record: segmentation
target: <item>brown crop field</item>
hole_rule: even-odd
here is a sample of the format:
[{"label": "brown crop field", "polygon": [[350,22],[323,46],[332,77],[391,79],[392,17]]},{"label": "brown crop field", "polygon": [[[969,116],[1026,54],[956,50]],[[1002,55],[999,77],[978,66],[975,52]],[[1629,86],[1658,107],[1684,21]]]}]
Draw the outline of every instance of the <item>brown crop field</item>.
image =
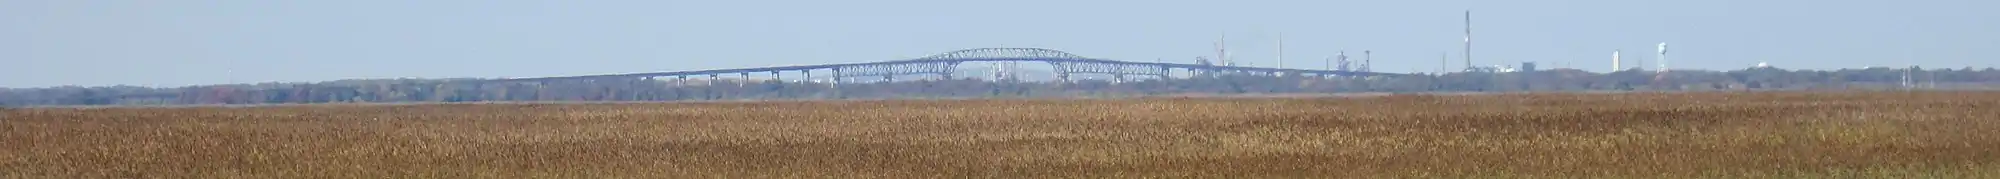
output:
[{"label": "brown crop field", "polygon": [[1182,98],[1079,100],[818,101],[717,103],[326,105],[249,107],[4,109],[0,115],[0,178],[813,178],[836,177],[937,178],[1271,177],[1622,178],[2000,178],[2000,92],[1788,92],[1780,93],[1549,94],[1342,97],[1279,99]]}]

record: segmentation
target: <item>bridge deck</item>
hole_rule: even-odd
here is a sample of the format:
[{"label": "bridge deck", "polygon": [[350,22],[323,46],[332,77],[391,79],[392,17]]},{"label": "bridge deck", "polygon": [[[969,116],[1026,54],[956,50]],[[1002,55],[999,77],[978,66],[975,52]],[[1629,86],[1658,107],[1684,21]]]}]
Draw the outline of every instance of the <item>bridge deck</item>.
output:
[{"label": "bridge deck", "polygon": [[1369,72],[1276,68],[1233,66],[1216,66],[1210,65],[1122,61],[1095,59],[1030,58],[972,58],[968,59],[925,59],[859,63],[810,65],[705,70],[641,73],[549,77],[501,79],[492,80],[492,82],[524,82],[566,80],[632,78],[655,77],[719,75],[749,73],[760,73],[786,71],[827,70],[838,68],[877,65],[887,65],[929,63],[947,63],[954,64],[966,62],[1011,62],[1086,63],[1146,66],[1173,69],[1182,69],[1212,71],[1238,71],[1261,72],[1274,72],[1304,74],[1317,74],[1347,76],[1391,76],[1404,74]]}]

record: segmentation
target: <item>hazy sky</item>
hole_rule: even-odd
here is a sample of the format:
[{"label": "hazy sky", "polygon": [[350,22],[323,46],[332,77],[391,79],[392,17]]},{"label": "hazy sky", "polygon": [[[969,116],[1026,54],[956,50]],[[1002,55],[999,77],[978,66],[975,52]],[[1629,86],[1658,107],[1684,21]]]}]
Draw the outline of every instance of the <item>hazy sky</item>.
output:
[{"label": "hazy sky", "polygon": [[514,1],[479,0],[163,1],[0,0],[0,87],[91,86],[113,85],[170,86],[228,83],[319,81],[358,78],[529,77],[899,60],[959,49],[993,47],[1034,47],[1058,49],[1090,57],[1119,60],[1189,62],[1195,57],[1213,55],[1213,41],[1226,34],[1234,58],[1260,66],[1276,66],[1275,39],[1283,32],[1288,67],[1324,67],[1324,58],[1344,49],[1357,59],[1361,50],[1373,50],[1378,71],[1436,71],[1441,53],[1450,52],[1452,69],[1461,69],[1462,11],[1474,11],[1474,61],[1482,65],[1536,61],[1547,67],[1567,66],[1594,71],[1607,71],[1612,50],[1623,49],[1629,59],[1652,59],[1655,43],[1670,42],[1674,68],[1737,69],[1765,60],[1778,67],[1823,69],[1914,64],[1930,67],[1992,67],[2000,61],[1990,53],[2000,49],[2000,0],[1903,0],[1899,1],[1805,0],[1688,0],[1340,1],[1022,0],[988,1],[902,0]]}]

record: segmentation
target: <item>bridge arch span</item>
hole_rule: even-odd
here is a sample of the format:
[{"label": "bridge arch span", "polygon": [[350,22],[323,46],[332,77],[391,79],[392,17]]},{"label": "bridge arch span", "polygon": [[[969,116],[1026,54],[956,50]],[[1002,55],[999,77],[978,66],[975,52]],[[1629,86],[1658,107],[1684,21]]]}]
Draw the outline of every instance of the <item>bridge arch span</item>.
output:
[{"label": "bridge arch span", "polygon": [[1073,60],[1085,60],[1090,59],[1085,57],[1057,50],[1040,48],[979,48],[975,49],[969,49],[947,52],[916,59],[917,60],[963,60],[986,59],[1050,59]]}]

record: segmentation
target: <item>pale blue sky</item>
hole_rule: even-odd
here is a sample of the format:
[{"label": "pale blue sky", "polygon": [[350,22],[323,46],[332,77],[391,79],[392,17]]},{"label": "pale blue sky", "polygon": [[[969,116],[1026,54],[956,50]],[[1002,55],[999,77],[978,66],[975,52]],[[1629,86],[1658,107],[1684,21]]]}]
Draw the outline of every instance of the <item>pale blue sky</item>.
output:
[{"label": "pale blue sky", "polygon": [[1435,71],[1440,53],[1451,52],[1452,68],[1460,68],[1461,12],[1474,10],[1476,64],[1531,61],[1596,71],[1608,70],[1610,51],[1623,48],[1630,58],[1648,58],[1657,42],[1671,42],[1675,68],[1736,69],[1764,60],[1781,67],[1825,69],[1914,64],[1935,67],[1990,67],[2000,62],[1991,52],[2000,48],[1999,0],[1816,1],[1794,0],[1557,0],[1457,1],[1431,0],[1355,1],[1008,0],[1002,1],[886,0],[806,1],[752,0],[679,1],[518,1],[474,0],[170,1],[0,0],[0,87],[89,86],[115,85],[168,86],[227,83],[320,81],[359,78],[529,77],[897,60],[959,49],[990,47],[1041,47],[1114,60],[1189,62],[1193,57],[1213,55],[1212,42],[1226,33],[1235,58],[1261,66],[1275,66],[1273,42],[1283,32],[1289,67],[1317,67],[1337,50],[1374,50],[1378,71]]}]

